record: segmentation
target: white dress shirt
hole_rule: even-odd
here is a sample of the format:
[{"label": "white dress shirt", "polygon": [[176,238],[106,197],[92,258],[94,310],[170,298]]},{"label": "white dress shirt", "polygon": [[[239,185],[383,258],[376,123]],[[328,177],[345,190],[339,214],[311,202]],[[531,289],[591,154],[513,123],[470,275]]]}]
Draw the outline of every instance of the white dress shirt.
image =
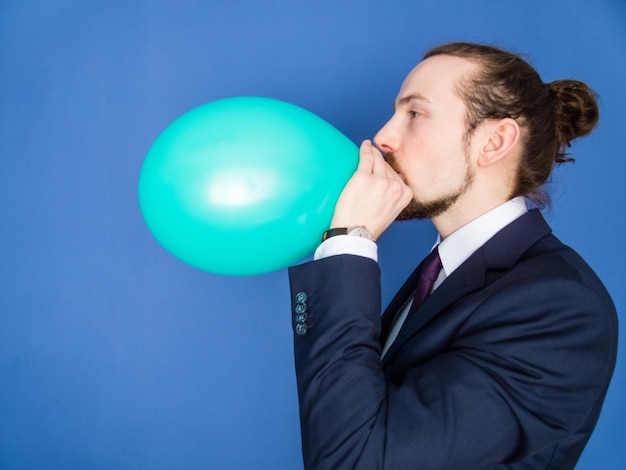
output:
[{"label": "white dress shirt", "polygon": [[[516,197],[500,205],[463,226],[444,239],[439,236],[434,246],[439,246],[439,254],[442,264],[442,269],[433,287],[433,291],[455,270],[494,235],[527,211],[526,203],[524,197]],[[314,255],[315,260],[339,254],[350,254],[368,257],[377,262],[377,247],[375,242],[363,238],[346,235],[340,235],[328,239],[319,246]],[[390,331],[382,352],[383,356],[394,341],[408,313],[412,299],[410,299],[399,312]]]}]

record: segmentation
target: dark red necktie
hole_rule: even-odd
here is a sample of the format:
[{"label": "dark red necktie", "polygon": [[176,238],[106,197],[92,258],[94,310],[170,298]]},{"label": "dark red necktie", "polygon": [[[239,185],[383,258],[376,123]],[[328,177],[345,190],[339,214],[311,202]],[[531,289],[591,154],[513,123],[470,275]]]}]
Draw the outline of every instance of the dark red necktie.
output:
[{"label": "dark red necktie", "polygon": [[415,293],[414,292],[413,302],[407,317],[408,318],[418,309],[429,295],[442,267],[442,264],[438,252],[438,247],[435,247],[425,259],[420,272]]}]

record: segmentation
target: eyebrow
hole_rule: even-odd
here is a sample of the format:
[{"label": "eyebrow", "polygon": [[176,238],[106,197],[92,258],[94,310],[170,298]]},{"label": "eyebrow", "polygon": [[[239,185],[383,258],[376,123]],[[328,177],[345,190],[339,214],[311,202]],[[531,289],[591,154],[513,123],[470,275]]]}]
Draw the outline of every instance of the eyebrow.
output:
[{"label": "eyebrow", "polygon": [[393,103],[394,111],[398,106],[406,104],[414,100],[423,101],[429,104],[431,103],[430,100],[423,95],[419,93],[415,93],[417,94],[413,94],[405,96],[397,100],[398,101]]}]

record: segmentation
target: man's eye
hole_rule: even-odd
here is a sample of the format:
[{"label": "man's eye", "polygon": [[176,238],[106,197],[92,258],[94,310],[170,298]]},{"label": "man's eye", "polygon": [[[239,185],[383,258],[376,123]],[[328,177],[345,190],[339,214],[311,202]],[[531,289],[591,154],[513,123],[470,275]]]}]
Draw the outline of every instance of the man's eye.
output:
[{"label": "man's eye", "polygon": [[419,116],[421,114],[417,111],[410,111],[409,113],[411,117],[411,118],[415,118]]}]

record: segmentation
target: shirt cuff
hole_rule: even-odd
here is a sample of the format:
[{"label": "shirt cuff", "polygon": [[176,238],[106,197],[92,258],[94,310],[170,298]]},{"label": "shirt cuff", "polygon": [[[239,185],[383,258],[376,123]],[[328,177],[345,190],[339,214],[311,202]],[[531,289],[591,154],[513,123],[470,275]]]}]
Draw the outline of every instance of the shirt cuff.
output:
[{"label": "shirt cuff", "polygon": [[314,256],[314,261],[332,256],[344,254],[356,255],[372,259],[374,261],[378,262],[377,251],[377,244],[373,241],[360,237],[349,235],[339,235],[326,239],[316,250]]}]

